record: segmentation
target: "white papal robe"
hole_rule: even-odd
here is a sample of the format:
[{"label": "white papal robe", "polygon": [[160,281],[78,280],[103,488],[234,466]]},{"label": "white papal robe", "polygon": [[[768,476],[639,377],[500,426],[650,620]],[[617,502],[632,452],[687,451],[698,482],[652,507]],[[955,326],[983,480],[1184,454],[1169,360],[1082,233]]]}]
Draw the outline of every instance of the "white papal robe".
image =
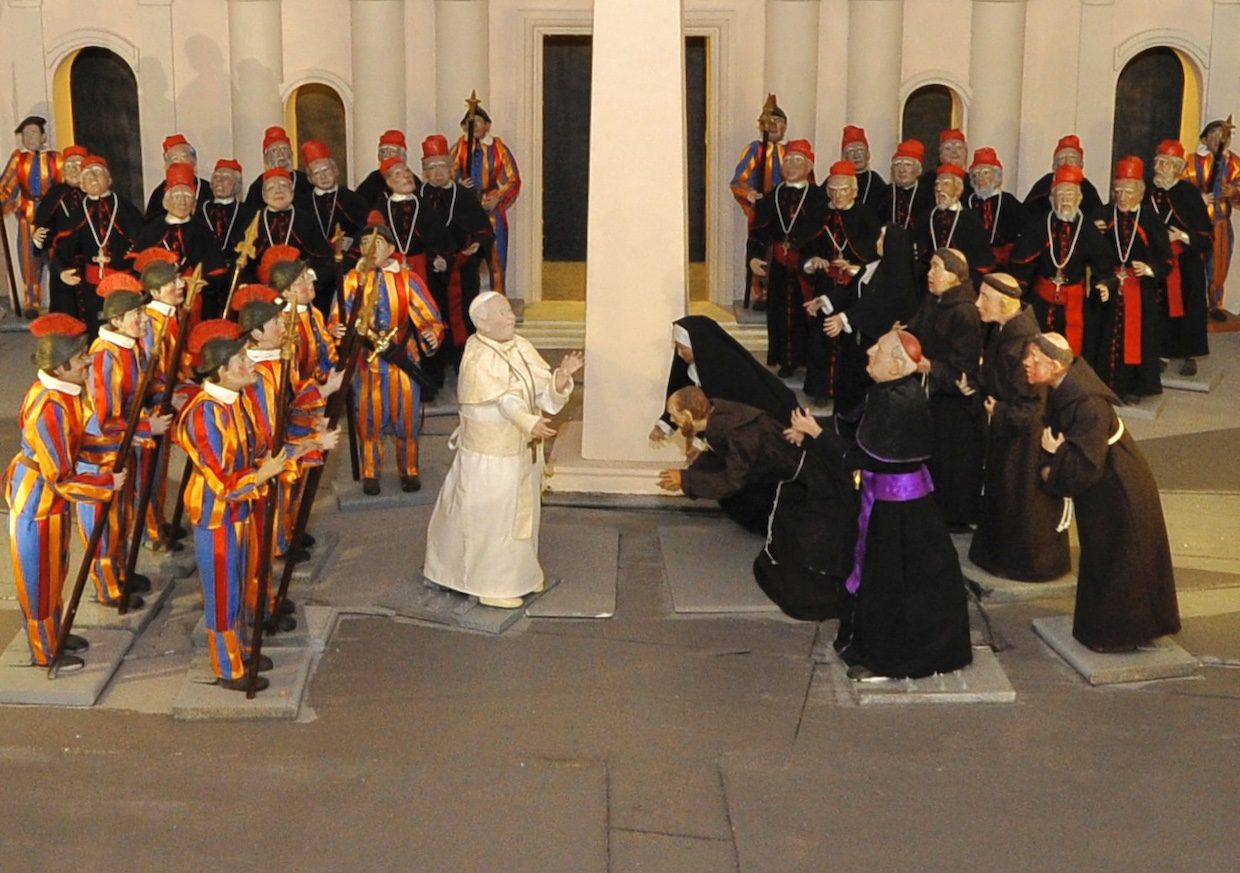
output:
[{"label": "white papal robe", "polygon": [[521,597],[542,586],[543,574],[537,555],[544,464],[542,440],[532,442],[531,433],[542,411],[553,415],[561,410],[574,390],[572,380],[564,392],[556,392],[553,371],[528,341],[518,336],[503,343],[476,334],[468,338],[461,360],[458,383],[459,425],[449,443],[457,452],[437,499],[428,528],[424,574],[428,581],[475,596],[497,598]]}]

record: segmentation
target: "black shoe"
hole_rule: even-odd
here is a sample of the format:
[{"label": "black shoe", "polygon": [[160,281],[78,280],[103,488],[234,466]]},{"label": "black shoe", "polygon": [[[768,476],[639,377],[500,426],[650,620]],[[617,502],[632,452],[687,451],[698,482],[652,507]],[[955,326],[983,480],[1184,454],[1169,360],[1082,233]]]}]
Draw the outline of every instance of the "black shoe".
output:
[{"label": "black shoe", "polygon": [[796,368],[787,366],[781,366],[778,371],[777,376],[782,379],[788,378],[794,375],[796,371]]},{"label": "black shoe", "polygon": [[750,307],[753,312],[765,312],[767,308],[767,305],[765,301],[754,301]]},{"label": "black shoe", "polygon": [[1209,313],[1211,319],[1218,322],[1225,322],[1227,319],[1227,314],[1220,308],[1212,308]]},{"label": "black shoe", "polygon": [[[143,609],[145,605],[145,601],[138,593],[129,593],[128,600],[127,611],[131,612]],[[119,607],[119,601],[113,601],[107,605],[115,607]]]},{"label": "black shoe", "polygon": [[174,531],[170,523],[165,523],[160,526],[161,538],[166,541],[178,541],[188,536],[189,532],[184,526],[178,526]]},{"label": "black shoe", "polygon": [[435,399],[438,392],[436,388],[431,388],[423,387],[421,390],[421,402],[424,404],[432,403]]},{"label": "black shoe", "polygon": [[32,308],[24,309],[24,316],[27,321],[33,320],[39,316],[39,312],[38,308]]},{"label": "black shoe", "polygon": [[85,651],[89,649],[90,645],[89,641],[79,635],[69,634],[66,637],[63,648],[65,652],[75,653]]},{"label": "black shoe", "polygon": [[[274,664],[271,658],[264,654],[260,654],[259,657],[258,669],[259,673],[267,672],[273,669]],[[244,665],[248,668],[250,664],[250,659],[248,658],[243,661]]]},{"label": "black shoe", "polygon": [[130,581],[129,589],[131,593],[147,593],[151,591],[152,585],[150,578],[142,574],[134,573]]},{"label": "black shoe", "polygon": [[290,615],[279,615],[267,619],[264,623],[265,631],[270,634],[275,634],[283,632],[289,632],[297,628],[297,620]]},{"label": "black shoe", "polygon": [[1181,376],[1188,377],[1196,376],[1198,372],[1198,367],[1196,361],[1192,358],[1186,358],[1179,369],[1179,373]]},{"label": "black shoe", "polygon": [[71,654],[62,654],[57,663],[56,670],[57,674],[75,672],[82,670],[86,664],[83,659]]},{"label": "black shoe", "polygon": [[313,548],[317,541],[316,538],[307,532],[303,533],[299,542],[300,547],[307,549]]},{"label": "black shoe", "polygon": [[418,474],[401,477],[401,488],[403,492],[418,492],[421,488],[421,483]]},{"label": "black shoe", "polygon": [[280,615],[294,615],[296,608],[295,602],[288,598],[287,598],[281,602],[279,612]]},{"label": "black shoe", "polygon": [[362,481],[362,490],[364,495],[371,496],[380,494],[380,487],[379,480],[375,478],[364,478]]},{"label": "black shoe", "polygon": [[[249,684],[247,675],[230,679],[218,679],[219,686],[228,690],[247,692]],[[262,676],[257,676],[254,687],[256,692],[266,690],[270,684],[268,679]]]},{"label": "black shoe", "polygon": [[152,551],[159,553],[176,553],[184,550],[185,546],[179,541],[172,539],[161,539],[153,542],[151,546]]},{"label": "black shoe", "polygon": [[276,557],[281,560],[287,561],[291,560],[295,563],[301,563],[309,560],[310,554],[308,550],[304,548],[297,548]]}]

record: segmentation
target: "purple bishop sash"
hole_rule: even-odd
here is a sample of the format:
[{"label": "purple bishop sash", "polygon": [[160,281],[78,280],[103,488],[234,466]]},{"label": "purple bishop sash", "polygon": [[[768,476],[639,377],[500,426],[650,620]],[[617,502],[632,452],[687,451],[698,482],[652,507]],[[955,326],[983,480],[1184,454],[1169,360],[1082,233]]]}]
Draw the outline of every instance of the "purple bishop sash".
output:
[{"label": "purple bishop sash", "polygon": [[856,594],[860,586],[866,546],[869,523],[875,501],[892,502],[906,502],[916,500],[931,494],[934,488],[932,479],[926,467],[922,464],[916,472],[895,474],[862,471],[861,505],[858,522],[858,534],[854,554],[854,566],[846,581],[845,588],[851,594]]}]

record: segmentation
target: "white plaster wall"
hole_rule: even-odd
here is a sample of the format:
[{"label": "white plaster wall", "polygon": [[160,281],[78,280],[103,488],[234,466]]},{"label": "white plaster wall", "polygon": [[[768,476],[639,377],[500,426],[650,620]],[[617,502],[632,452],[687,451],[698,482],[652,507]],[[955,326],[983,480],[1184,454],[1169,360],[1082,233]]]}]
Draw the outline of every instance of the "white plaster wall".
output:
[{"label": "white plaster wall", "polygon": [[[966,91],[969,78],[969,44],[971,29],[972,0],[905,0],[904,15],[901,96],[905,97],[916,88],[932,82],[950,85],[958,91]],[[937,142],[927,144],[927,167],[937,154]],[[968,106],[966,101],[962,121],[967,136]]]}]

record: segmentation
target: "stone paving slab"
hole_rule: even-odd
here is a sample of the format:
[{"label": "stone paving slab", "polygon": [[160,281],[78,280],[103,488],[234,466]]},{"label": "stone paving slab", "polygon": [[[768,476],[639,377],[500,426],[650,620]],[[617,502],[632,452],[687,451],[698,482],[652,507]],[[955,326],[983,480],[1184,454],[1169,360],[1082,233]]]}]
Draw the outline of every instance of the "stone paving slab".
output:
[{"label": "stone paving slab", "polygon": [[1156,420],[1162,413],[1166,404],[1165,394],[1143,396],[1136,404],[1119,405],[1115,407],[1116,414],[1123,418],[1137,420]]},{"label": "stone paving slab", "polygon": [[46,668],[31,666],[28,645],[24,631],[19,631],[0,658],[0,704],[23,704],[80,707],[93,706],[113,677],[134,640],[134,634],[124,629],[82,628],[79,634],[90,641],[90,649],[82,654],[85,664],[81,670],[59,674],[56,679],[48,679]]},{"label": "stone paving slab", "polygon": [[983,600],[989,604],[1015,603],[1047,598],[1074,596],[1077,582],[1074,570],[1057,579],[1041,582],[1022,582],[997,576],[973,564],[967,556],[974,534],[952,534],[952,539],[958,554],[962,572],[965,578],[978,583],[985,589]]},{"label": "stone paving slab", "polygon": [[1034,630],[1050,648],[1094,686],[1194,676],[1199,666],[1199,661],[1167,636],[1153,641],[1150,646],[1131,653],[1102,654],[1094,652],[1078,642],[1072,635],[1073,616],[1067,615],[1034,619],[1032,623]]},{"label": "stone paving slab", "polygon": [[305,647],[295,648],[274,648],[268,653],[274,664],[273,670],[261,674],[270,680],[269,688],[259,693],[250,701],[243,692],[225,689],[216,685],[208,653],[203,651],[196,655],[186,675],[184,683],[173,705],[172,714],[177,720],[293,720],[297,718],[303,696],[307,686],[315,653]]},{"label": "stone paving slab", "polygon": [[[415,492],[402,492],[399,478],[393,470],[385,470],[379,478],[381,493],[377,495],[364,495],[360,481],[353,481],[349,464],[346,459],[337,466],[331,484],[339,509],[343,512],[377,510],[434,504],[447,471],[447,464],[421,462],[419,468],[422,488]],[[385,455],[391,455],[391,447],[387,445]],[[385,461],[390,465],[391,457],[385,457]]]},{"label": "stone paving slab", "polygon": [[526,611],[531,618],[609,618],[615,614],[619,545],[619,532],[616,528],[587,526],[543,525],[540,532],[539,556],[546,575],[561,580],[560,584],[528,606]]},{"label": "stone paving slab", "polygon": [[192,533],[181,541],[185,547],[180,551],[173,553],[156,553],[143,548],[139,559],[138,571],[154,579],[159,578],[179,579],[192,575],[197,571],[197,562],[193,547],[193,538]]},{"label": "stone paving slab", "polygon": [[1196,376],[1186,377],[1178,374],[1179,363],[1173,361],[1167,365],[1167,370],[1161,374],[1161,383],[1163,388],[1201,393],[1209,393],[1222,381],[1224,373],[1222,369],[1213,365],[1208,359],[1198,360],[1198,372]]},{"label": "stone paving slab", "polygon": [[730,837],[723,840],[654,832],[619,830],[613,827],[609,836],[609,873],[638,873],[642,871],[674,871],[678,873],[713,873],[735,870],[735,853]]},{"label": "stone paving slab", "polygon": [[753,560],[765,541],[763,537],[747,532],[728,519],[721,519],[714,523],[659,526],[658,531],[666,579],[671,592],[675,612],[683,614],[722,613],[779,613],[778,607],[765,596],[752,577]]},{"label": "stone paving slab", "polygon": [[393,611],[396,616],[413,619],[496,635],[503,633],[524,616],[529,606],[558,585],[559,579],[547,579],[543,592],[526,595],[523,608],[503,609],[481,605],[476,597],[449,590],[424,580],[400,586],[382,598],[376,605]]},{"label": "stone paving slab", "polygon": [[[731,840],[731,833],[721,777],[716,762],[683,761],[673,764],[665,762],[626,761],[609,761],[609,824],[613,829],[680,835],[709,840]],[[673,867],[665,863],[662,868]]]},{"label": "stone paving slab", "polygon": [[[326,567],[340,541],[340,534],[333,531],[322,531],[316,535],[316,544],[311,550],[310,559],[296,564],[292,576],[293,581],[303,586],[317,582],[323,575]],[[276,562],[273,584],[279,585],[280,574],[284,571],[283,562]]]},{"label": "stone paving slab", "polygon": [[149,625],[164,603],[171,595],[176,584],[171,579],[151,577],[152,590],[140,595],[145,602],[141,610],[129,610],[122,617],[115,607],[102,604],[93,599],[94,591],[89,581],[87,591],[83,596],[74,619],[74,629],[95,627],[125,629],[138,636]]}]

